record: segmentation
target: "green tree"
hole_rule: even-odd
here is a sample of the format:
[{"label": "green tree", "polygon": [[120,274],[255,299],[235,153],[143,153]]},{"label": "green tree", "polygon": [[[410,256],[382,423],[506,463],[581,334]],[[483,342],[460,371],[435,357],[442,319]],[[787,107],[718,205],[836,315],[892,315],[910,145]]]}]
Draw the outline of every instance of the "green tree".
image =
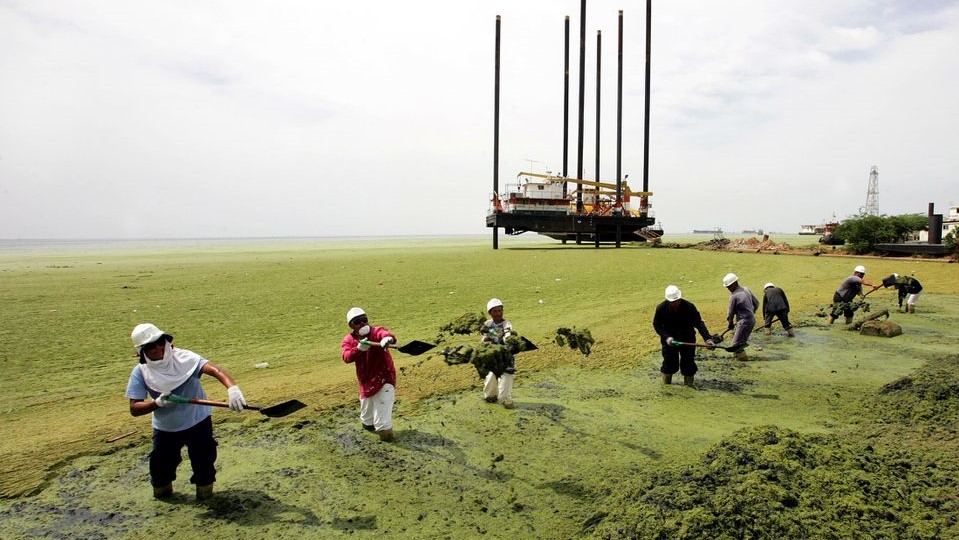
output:
[{"label": "green tree", "polygon": [[959,227],[953,227],[949,232],[943,239],[943,242],[949,251],[955,254],[959,254]]},{"label": "green tree", "polygon": [[928,229],[928,216],[921,214],[902,214],[904,215],[892,216],[888,218],[891,222],[896,232],[897,240],[903,241],[907,238],[908,234],[917,231]]},{"label": "green tree", "polygon": [[878,216],[861,214],[842,221],[835,231],[835,236],[844,241],[850,251],[854,253],[865,253],[873,250],[876,244],[903,241],[910,232],[927,228],[928,224],[926,218],[920,214],[907,214],[896,216]]}]

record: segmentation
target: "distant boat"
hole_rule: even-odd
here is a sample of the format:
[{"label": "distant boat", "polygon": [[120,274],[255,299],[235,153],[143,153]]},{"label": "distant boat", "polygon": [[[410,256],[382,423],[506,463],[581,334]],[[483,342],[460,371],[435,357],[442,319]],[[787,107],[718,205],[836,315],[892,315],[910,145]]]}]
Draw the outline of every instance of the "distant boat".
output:
[{"label": "distant boat", "polygon": [[693,232],[695,234],[721,234],[723,233],[722,229],[717,227],[713,229],[694,229]]},{"label": "distant boat", "polygon": [[764,233],[763,229],[756,229],[754,230],[744,230],[743,229],[742,234],[749,234],[760,235],[764,234]]},{"label": "distant boat", "polygon": [[824,234],[825,230],[825,225],[801,225],[798,235],[820,235]]}]

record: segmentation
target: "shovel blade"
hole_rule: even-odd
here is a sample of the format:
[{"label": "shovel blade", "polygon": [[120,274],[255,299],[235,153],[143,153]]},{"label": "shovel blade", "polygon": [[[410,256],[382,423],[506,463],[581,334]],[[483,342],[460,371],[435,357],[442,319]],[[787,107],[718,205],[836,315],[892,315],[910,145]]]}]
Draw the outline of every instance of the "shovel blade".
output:
[{"label": "shovel blade", "polygon": [[402,346],[397,348],[398,351],[409,355],[416,356],[424,353],[436,347],[434,344],[414,340]]},{"label": "shovel blade", "polygon": [[293,399],[276,405],[265,408],[259,410],[260,413],[268,417],[274,418],[286,416],[306,407],[305,404],[295,399]]},{"label": "shovel blade", "polygon": [[538,347],[530,341],[530,340],[523,336],[519,336],[519,338],[523,343],[522,352],[530,351],[539,349]]}]

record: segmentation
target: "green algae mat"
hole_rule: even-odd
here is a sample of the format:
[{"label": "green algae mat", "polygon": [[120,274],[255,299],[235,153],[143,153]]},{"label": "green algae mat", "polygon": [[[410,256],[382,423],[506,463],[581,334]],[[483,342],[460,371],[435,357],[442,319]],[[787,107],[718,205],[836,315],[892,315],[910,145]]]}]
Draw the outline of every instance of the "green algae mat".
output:
[{"label": "green algae mat", "polygon": [[[598,250],[538,244],[492,252],[485,242],[422,242],[410,245],[360,243],[345,249],[323,243],[244,250],[20,254],[0,256],[0,344],[5,376],[0,383],[0,537],[135,538],[145,531],[182,538],[340,538],[399,534],[412,538],[949,538],[959,535],[954,481],[959,467],[959,365],[954,348],[958,320],[956,266],[927,261],[718,253],[636,247]],[[282,419],[215,411],[219,449],[217,493],[210,501],[195,502],[185,459],[171,500],[152,500],[148,477],[149,419],[129,417],[122,392],[134,360],[127,338],[133,325],[148,319],[174,335],[179,345],[195,350],[232,371],[249,399],[268,404],[295,397],[310,406]],[[518,356],[514,410],[483,402],[475,368],[446,364],[439,353],[394,358],[399,374],[394,444],[382,443],[359,426],[353,370],[338,359],[344,312],[352,305],[363,305],[374,323],[390,327],[401,341],[442,335],[440,328],[463,313],[479,311],[490,297],[502,298],[514,327],[540,347]],[[723,351],[700,351],[696,390],[659,382],[657,341],[651,329],[652,311],[671,282],[699,307],[711,329],[722,328],[728,294],[718,281],[732,269],[754,290],[771,280],[789,293],[798,337],[753,335],[749,362],[735,362]],[[916,314],[895,314],[895,294],[881,291],[869,296],[875,308],[890,306],[904,333],[896,338],[865,337],[815,316],[853,265],[863,262],[873,275],[914,271],[927,285]],[[593,342],[589,356],[555,343],[556,328],[589,328]],[[212,400],[226,393],[207,381]]]}]

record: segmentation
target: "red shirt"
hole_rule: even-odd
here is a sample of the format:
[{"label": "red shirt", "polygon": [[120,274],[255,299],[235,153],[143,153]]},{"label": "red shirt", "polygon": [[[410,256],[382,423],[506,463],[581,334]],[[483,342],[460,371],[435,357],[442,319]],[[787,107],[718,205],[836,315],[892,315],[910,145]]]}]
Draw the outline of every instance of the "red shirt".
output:
[{"label": "red shirt", "polygon": [[[377,345],[371,345],[367,351],[358,350],[359,340],[351,333],[345,336],[342,341],[342,356],[344,363],[355,363],[360,398],[364,399],[372,396],[379,392],[386,383],[396,386],[396,371],[389,350],[382,348]],[[396,339],[390,331],[385,328],[372,326],[370,334],[366,338],[371,342],[377,343],[385,337],[392,337],[395,344]]]}]

